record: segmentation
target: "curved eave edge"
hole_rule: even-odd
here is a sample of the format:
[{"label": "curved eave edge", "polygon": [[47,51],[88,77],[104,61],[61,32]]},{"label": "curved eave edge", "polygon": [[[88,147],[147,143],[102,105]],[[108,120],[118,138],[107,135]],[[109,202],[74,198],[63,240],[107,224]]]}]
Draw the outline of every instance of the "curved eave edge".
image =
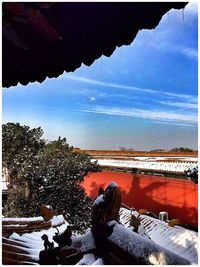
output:
[{"label": "curved eave edge", "polygon": [[69,67],[66,66],[59,71],[54,71],[54,74],[50,74],[47,70],[47,74],[43,74],[42,73],[40,77],[32,78],[28,77],[27,79],[20,79],[17,81],[12,80],[8,82],[6,80],[6,82],[2,80],[2,85],[4,88],[8,88],[12,86],[16,86],[20,84],[25,86],[30,83],[37,82],[41,83],[45,81],[47,77],[48,78],[56,78],[63,74],[65,72],[73,72],[77,69],[81,67],[82,63],[83,64],[89,67],[90,66],[98,59],[102,56],[110,57],[116,49],[118,47],[120,47],[124,45],[130,45],[134,40],[140,30],[145,30],[143,29],[150,30],[155,29],[158,25],[162,18],[169,10],[173,9],[177,9],[179,10],[185,8],[185,6],[189,3],[187,2],[183,3],[180,2],[178,3],[183,5],[180,7],[170,7],[160,16],[154,18],[155,20],[153,24],[151,25],[149,23],[148,27],[143,27],[137,30],[137,32],[127,32],[126,35],[126,40],[120,41],[122,40],[116,40],[116,44],[109,47],[106,52],[99,52],[98,55],[94,56],[91,58],[84,60],[86,59],[81,59],[81,61],[74,67],[69,70],[68,71]]}]

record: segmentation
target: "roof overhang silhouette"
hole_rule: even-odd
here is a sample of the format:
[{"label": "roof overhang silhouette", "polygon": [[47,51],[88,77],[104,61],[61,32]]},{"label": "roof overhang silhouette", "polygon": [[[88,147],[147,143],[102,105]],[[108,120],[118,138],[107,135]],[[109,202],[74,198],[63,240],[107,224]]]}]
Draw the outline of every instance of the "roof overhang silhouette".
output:
[{"label": "roof overhang silhouette", "polygon": [[89,66],[97,59],[103,55],[110,57],[116,47],[131,44],[136,36],[139,30],[146,29],[153,29],[157,26],[163,15],[173,8],[177,9],[181,9],[185,7],[188,2],[81,2],[42,2],[4,2],[2,6],[3,15],[2,28],[2,83],[3,87],[15,86],[18,82],[24,85],[37,81],[41,83],[47,78],[57,77],[65,71],[72,72],[81,66],[82,63]]}]

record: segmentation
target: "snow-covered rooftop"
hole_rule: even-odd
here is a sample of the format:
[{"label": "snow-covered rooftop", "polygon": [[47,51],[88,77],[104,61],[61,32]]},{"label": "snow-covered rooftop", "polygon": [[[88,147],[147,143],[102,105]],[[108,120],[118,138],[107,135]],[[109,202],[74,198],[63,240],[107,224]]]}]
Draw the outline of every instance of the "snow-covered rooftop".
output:
[{"label": "snow-covered rooftop", "polygon": [[2,218],[2,223],[11,222],[34,222],[39,221],[43,222],[44,220],[45,219],[41,216],[37,216],[39,217],[24,218],[18,218],[14,217],[16,218],[10,218],[12,217],[6,218],[7,217]]},{"label": "snow-covered rooftop", "polygon": [[[131,211],[125,208],[120,208],[120,225],[114,221],[109,223],[114,225],[113,232],[108,239],[116,244],[135,257],[143,257],[145,262],[149,262],[149,264],[190,264],[198,264],[198,233],[179,226],[171,227],[165,222],[145,215],[140,215],[141,220],[146,236],[142,236],[133,232],[130,223]],[[3,238],[3,261],[5,253],[12,258],[19,254],[20,262],[22,264],[37,264],[39,260],[39,252],[44,249],[41,237],[43,234],[47,234],[51,243],[53,241],[53,237],[57,231],[55,228],[51,227],[50,229],[42,230],[36,232],[21,234],[14,233],[7,238]],[[97,257],[90,251],[96,248],[92,232],[89,230],[83,235],[72,236],[72,244],[70,248],[76,249],[78,253],[87,252],[76,264],[79,265],[103,265],[104,261],[101,257]],[[60,233],[67,229],[68,223],[67,222],[57,227]],[[61,221],[62,215],[53,218],[54,225],[58,225]],[[132,212],[137,218],[138,212],[132,210]],[[63,252],[69,248],[67,246],[62,249]],[[36,218],[30,218],[29,221],[34,221]],[[54,243],[56,248],[57,243]],[[10,221],[9,219],[4,220]]]},{"label": "snow-covered rooftop", "polygon": [[[150,239],[159,245],[184,258],[188,260],[193,264],[198,264],[198,233],[194,231],[189,230],[179,226],[173,226],[175,227],[168,226],[167,222],[156,219],[146,215],[140,215],[141,221],[144,227],[145,232]],[[129,210],[125,208],[120,208],[120,222],[126,227],[130,227],[131,212],[137,217],[139,214],[138,212]]]},{"label": "snow-covered rooftop", "polygon": [[160,171],[164,171],[174,173],[183,173],[188,169],[197,166],[197,162],[182,162],[178,161],[174,162],[162,162],[158,161],[134,160],[125,160],[105,159],[98,159],[98,164],[102,166],[118,167],[125,168],[134,168],[142,170]]}]

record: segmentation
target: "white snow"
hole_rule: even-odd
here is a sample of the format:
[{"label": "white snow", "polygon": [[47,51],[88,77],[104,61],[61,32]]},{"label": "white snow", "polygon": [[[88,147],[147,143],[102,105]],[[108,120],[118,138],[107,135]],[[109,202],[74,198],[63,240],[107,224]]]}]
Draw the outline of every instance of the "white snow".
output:
[{"label": "white snow", "polygon": [[76,265],[90,265],[97,260],[96,259],[96,258],[94,254],[92,253],[88,253],[90,254],[85,254],[83,257]]},{"label": "white snow", "polygon": [[[179,226],[171,227],[165,222],[145,215],[140,215],[141,222],[145,230],[146,235],[148,235],[154,242],[176,254],[184,258],[189,260],[193,264],[198,264],[198,252],[197,248],[198,242],[198,233],[184,228]],[[130,210],[124,208],[120,208],[120,220],[124,225],[125,227],[129,227],[130,223],[131,213],[130,215]],[[137,217],[139,215],[135,210],[131,212]]]},{"label": "white snow", "polygon": [[144,170],[163,171],[178,173],[182,173],[189,168],[193,168],[197,166],[197,163],[191,162],[178,162],[180,161],[174,162],[168,162],[148,161],[141,161],[123,160],[103,159],[98,159],[98,164],[102,166],[106,166],[130,168],[134,168]]},{"label": "white snow", "polygon": [[141,236],[140,235],[133,232],[129,229],[124,227],[119,224],[115,224],[114,228],[113,229],[113,233],[107,238],[131,254],[136,258],[140,259],[142,258],[146,264],[169,265],[175,265],[179,264],[182,265],[186,265],[190,264],[190,262],[176,254],[175,254],[168,250],[160,246],[151,240],[148,239]]},{"label": "white snow", "polygon": [[52,220],[51,221],[53,227],[55,227],[62,224],[62,222],[63,224],[65,220],[63,216],[64,215],[60,215],[56,216],[53,216]]},{"label": "white snow", "polygon": [[143,224],[141,223],[138,228],[138,234],[142,235],[141,236],[149,238],[148,235],[147,235]]},{"label": "white snow", "polygon": [[104,265],[104,262],[102,258],[98,258],[92,265]]},{"label": "white snow", "polygon": [[187,161],[185,162],[189,161],[198,162],[198,158],[196,157],[130,157],[133,159],[141,161],[155,161],[166,160],[181,161]]},{"label": "white snow", "polygon": [[80,236],[74,236],[72,239],[72,247],[73,247],[83,252],[88,250],[93,249],[96,247],[95,244],[93,236],[91,231],[89,231],[85,234]]},{"label": "white snow", "polygon": [[8,224],[10,225],[5,225],[2,227],[7,228],[13,228],[11,227],[23,228],[29,226],[28,224]]},{"label": "white snow", "polygon": [[8,189],[7,186],[7,181],[2,181],[2,190],[7,190]]},{"label": "white snow", "polygon": [[40,222],[44,221],[44,218],[41,216],[37,217],[21,218],[9,218],[11,217],[7,218],[2,218],[2,222],[27,222],[42,221]]},{"label": "white snow", "polygon": [[[184,259],[190,261],[185,263],[187,264],[191,263],[194,264],[198,264],[198,251],[197,247],[198,243],[198,233],[183,228],[178,226],[173,227],[169,227],[167,223],[150,217],[145,215],[140,215],[142,224],[138,234],[134,233],[129,227],[130,221],[130,210],[121,207],[120,212],[120,218],[125,227],[119,225],[116,221],[112,221],[107,224],[114,225],[113,234],[108,238],[130,253],[134,256],[139,257],[144,257],[147,264],[185,264]],[[57,231],[54,227],[49,229],[20,235],[14,232],[8,239],[24,242],[28,246],[27,251],[32,256],[35,258],[43,248],[43,241],[40,237],[44,234],[48,235],[50,242]],[[95,242],[92,233],[89,229],[86,234],[72,237],[72,246],[80,252],[88,251],[95,248]],[[103,265],[103,259],[95,259],[94,255],[90,253],[84,256],[79,265],[86,264],[99,265]],[[68,227],[68,222],[57,227],[61,233]],[[64,219],[62,215],[57,218],[53,218],[55,224]],[[149,236],[152,240],[139,236],[145,234]],[[135,211],[131,212],[137,217],[138,213]],[[68,249],[67,245],[63,250]],[[55,247],[58,245],[54,242]]]},{"label": "white snow", "polygon": [[[49,242],[50,240],[51,242],[53,237],[57,231],[55,228],[49,228],[51,229],[42,230],[37,232],[27,233],[20,235],[16,233],[14,233],[11,235],[10,235],[9,239],[25,242],[29,247],[33,248],[37,248],[40,250],[44,249],[43,248],[43,242],[41,238],[41,237],[43,234],[47,234],[49,238]],[[66,223],[62,225],[57,227],[60,233],[62,233],[67,227],[68,223]],[[57,244],[58,243],[54,243],[55,248]]]},{"label": "white snow", "polygon": [[14,232],[13,234],[9,236],[9,239],[15,239],[20,237],[20,235]]}]

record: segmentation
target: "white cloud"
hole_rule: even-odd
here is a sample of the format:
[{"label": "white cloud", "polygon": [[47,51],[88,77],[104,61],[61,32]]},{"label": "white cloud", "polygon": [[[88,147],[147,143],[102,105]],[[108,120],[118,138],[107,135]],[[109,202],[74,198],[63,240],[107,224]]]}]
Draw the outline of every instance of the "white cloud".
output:
[{"label": "white cloud", "polygon": [[159,42],[151,42],[149,41],[146,45],[150,46],[158,50],[166,52],[177,53],[181,54],[192,59],[198,59],[198,53],[197,49],[196,49],[189,47],[185,47],[185,46],[172,43],[166,40],[159,40]]},{"label": "white cloud", "polygon": [[90,101],[95,101],[97,99],[95,97],[91,96],[89,98]]},{"label": "white cloud", "polygon": [[178,123],[174,122],[158,121],[151,121],[152,123],[161,124],[165,124],[174,126],[178,126],[191,127],[196,127],[196,125],[194,124]]},{"label": "white cloud", "polygon": [[190,48],[179,48],[179,50],[178,51],[184,55],[186,55],[188,57],[192,58],[196,58],[197,60],[198,56],[198,51],[194,49]]},{"label": "white cloud", "polygon": [[161,120],[178,122],[193,123],[197,123],[197,115],[195,114],[179,114],[176,112],[163,111],[139,109],[134,108],[130,109],[124,108],[119,108],[107,107],[97,106],[93,108],[80,109],[82,110],[80,111],[91,113],[95,113],[108,115],[123,116],[134,117],[160,121]]},{"label": "white cloud", "polygon": [[194,103],[177,102],[161,101],[155,101],[158,103],[165,105],[171,106],[184,108],[189,109],[198,109],[198,104]]},{"label": "white cloud", "polygon": [[143,88],[132,86],[124,85],[116,83],[104,82],[96,80],[83,77],[72,75],[68,74],[70,75],[65,75],[64,79],[65,78],[71,80],[77,81],[90,84],[96,85],[98,86],[109,87],[123,89],[131,90],[136,91],[140,91],[150,93],[154,93],[158,91],[156,91],[151,89]]},{"label": "white cloud", "polygon": [[109,88],[123,89],[125,90],[142,92],[150,94],[162,95],[174,97],[179,98],[187,99],[188,101],[197,102],[197,97],[185,94],[181,94],[173,93],[167,91],[153,90],[155,89],[145,88],[139,87],[121,84],[108,82],[104,82],[97,80],[87,78],[73,75],[67,74],[68,75],[63,75],[62,78],[66,79],[80,82],[90,84],[104,87]]},{"label": "white cloud", "polygon": [[165,92],[165,95],[168,96],[186,100],[189,102],[196,103],[198,102],[198,97],[190,95],[184,94],[179,94],[167,92]]}]

